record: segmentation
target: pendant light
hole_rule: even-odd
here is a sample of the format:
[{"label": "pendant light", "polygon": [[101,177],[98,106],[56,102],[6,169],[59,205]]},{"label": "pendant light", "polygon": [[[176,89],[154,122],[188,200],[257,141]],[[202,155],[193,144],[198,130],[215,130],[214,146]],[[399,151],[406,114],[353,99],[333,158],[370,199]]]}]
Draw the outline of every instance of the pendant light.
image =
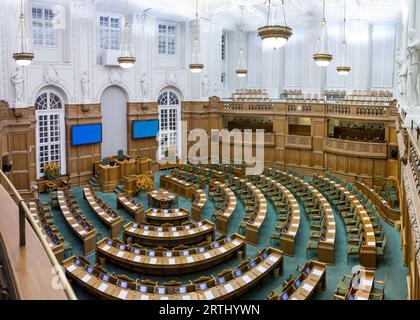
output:
[{"label": "pendant light", "polygon": [[192,56],[192,61],[189,67],[191,71],[191,72],[196,74],[201,73],[201,72],[204,67],[204,65],[200,63],[200,23],[198,11],[199,10],[198,1],[199,0],[196,0],[196,16],[195,27],[194,42],[194,46]]},{"label": "pendant light", "polygon": [[344,38],[342,44],[341,51],[341,55],[337,69],[338,74],[343,75],[341,76],[346,76],[350,73],[351,69],[348,62],[347,44],[346,37],[346,5],[347,1],[345,0],[344,1]]},{"label": "pendant light", "polygon": [[327,24],[325,16],[325,0],[323,0],[323,14],[322,25],[321,29],[320,36],[317,43],[316,53],[314,54],[313,58],[318,66],[323,67],[327,67],[333,59],[333,57],[330,52],[328,37]]},{"label": "pendant light", "polygon": [[273,18],[273,24],[270,24],[271,8],[271,0],[268,1],[268,6],[267,25],[258,29],[258,35],[262,40],[264,45],[275,50],[284,46],[288,42],[289,38],[293,35],[292,30],[287,24],[284,6],[284,0],[282,0],[282,7],[284,22],[284,26],[276,25]]},{"label": "pendant light", "polygon": [[20,11],[18,30],[16,42],[16,49],[14,54],[13,52],[13,58],[19,66],[28,66],[31,64],[34,57],[34,54],[31,49],[30,40],[27,30],[26,25],[26,21],[24,11],[24,0],[21,0],[20,5],[21,13]]},{"label": "pendant light", "polygon": [[[242,78],[246,77],[248,72],[246,66],[244,50],[245,49],[241,48],[239,53],[239,57],[236,71],[236,75],[240,78]],[[244,34],[243,15],[244,10],[244,6],[242,4],[241,7],[241,24],[240,28],[241,38],[241,45],[243,44]]]},{"label": "pendant light", "polygon": [[128,0],[126,0],[126,12],[125,23],[123,33],[123,37],[121,47],[121,56],[117,59],[119,64],[121,68],[126,69],[132,68],[134,65],[136,61],[136,59],[133,55],[132,51],[132,47],[130,31],[129,23],[128,8]]}]

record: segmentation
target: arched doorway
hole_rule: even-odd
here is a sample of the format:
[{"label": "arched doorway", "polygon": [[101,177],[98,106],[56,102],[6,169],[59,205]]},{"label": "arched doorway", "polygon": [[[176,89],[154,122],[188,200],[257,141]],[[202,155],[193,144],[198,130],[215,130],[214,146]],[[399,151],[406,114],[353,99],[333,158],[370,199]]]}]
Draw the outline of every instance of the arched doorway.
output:
[{"label": "arched doorway", "polygon": [[110,86],[104,90],[101,96],[101,102],[102,124],[103,125],[102,158],[113,156],[117,154],[118,150],[122,149],[126,154],[127,152],[127,93],[117,86]]},{"label": "arched doorway", "polygon": [[159,124],[159,159],[166,157],[168,150],[175,149],[178,157],[182,156],[181,112],[181,104],[178,96],[173,90],[164,90],[159,96],[158,102]]},{"label": "arched doorway", "polygon": [[45,164],[54,162],[60,164],[62,176],[66,174],[65,131],[65,112],[63,100],[58,93],[50,89],[47,89],[40,92],[35,101],[36,119],[37,120],[36,127],[37,178],[42,178],[44,175],[44,170]]}]

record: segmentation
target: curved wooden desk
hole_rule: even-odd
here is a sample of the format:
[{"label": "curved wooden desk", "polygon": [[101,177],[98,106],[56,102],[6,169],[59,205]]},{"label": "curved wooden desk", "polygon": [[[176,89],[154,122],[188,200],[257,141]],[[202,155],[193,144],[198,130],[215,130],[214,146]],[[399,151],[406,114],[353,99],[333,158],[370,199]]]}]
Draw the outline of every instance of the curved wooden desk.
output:
[{"label": "curved wooden desk", "polygon": [[267,248],[260,251],[255,258],[243,262],[234,270],[229,269],[214,277],[203,277],[190,284],[183,285],[179,284],[172,286],[164,286],[149,282],[150,281],[129,280],[125,277],[115,277],[108,274],[102,268],[91,266],[85,259],[78,257],[72,257],[63,262],[66,274],[78,284],[92,294],[103,299],[116,300],[224,300],[237,298],[246,293],[267,277],[272,273],[276,276],[283,273],[283,256],[281,251],[271,248]]},{"label": "curved wooden desk", "polygon": [[109,239],[104,239],[97,243],[97,262],[103,263],[104,261],[101,262],[101,258],[128,269],[141,273],[159,275],[178,275],[192,273],[213,267],[218,264],[227,261],[239,252],[245,253],[246,247],[246,243],[245,238],[235,233],[234,235],[201,247],[179,250],[149,250],[143,249],[137,246],[131,246],[123,244],[121,242]]},{"label": "curved wooden desk", "polygon": [[130,223],[124,227],[123,242],[128,243],[129,238],[133,242],[141,245],[154,247],[161,246],[170,248],[175,247],[181,244],[187,245],[196,244],[205,241],[209,242],[213,241],[215,234],[214,224],[206,219],[201,222],[187,224],[182,226],[164,227],[157,227],[144,224]]},{"label": "curved wooden desk", "polygon": [[285,253],[283,254],[294,256],[294,244],[297,233],[299,229],[300,223],[300,210],[299,205],[296,199],[292,193],[280,183],[271,178],[263,175],[256,177],[258,181],[266,181],[269,188],[274,188],[277,192],[277,194],[281,195],[283,199],[285,199],[287,203],[288,212],[288,216],[286,221],[281,231],[280,240],[280,249]]},{"label": "curved wooden desk", "polygon": [[192,184],[181,179],[173,176],[171,175],[161,175],[160,178],[160,187],[176,194],[180,195],[185,198],[187,199],[191,198],[191,190],[193,189],[193,185]]},{"label": "curved wooden desk", "polygon": [[303,197],[300,199],[303,201],[307,201],[307,199],[312,198],[316,203],[320,210],[319,214],[322,216],[323,231],[319,241],[318,250],[318,259],[322,262],[332,264],[334,263],[334,254],[336,230],[336,223],[334,214],[330,204],[321,192],[313,186],[299,178],[285,172],[269,168],[268,171],[276,180],[280,180],[284,183],[291,182],[297,187],[296,191],[300,191]]},{"label": "curved wooden desk", "polygon": [[37,223],[39,228],[43,234],[49,246],[53,251],[57,258],[60,263],[64,260],[64,251],[63,244],[57,231],[53,231],[52,226],[56,229],[55,225],[51,225],[47,222],[44,211],[38,198],[28,203],[28,207],[32,215]]},{"label": "curved wooden desk", "polygon": [[280,294],[274,292],[270,296],[269,294],[268,300],[308,300],[312,297],[318,292],[322,289],[326,290],[326,265],[322,263],[315,261],[310,262],[306,263],[301,272],[297,277],[284,288]]},{"label": "curved wooden desk", "polygon": [[104,202],[99,198],[91,187],[86,187],[83,189],[84,193],[84,197],[89,204],[96,215],[109,230],[112,238],[116,238],[121,233],[122,219],[109,205]]},{"label": "curved wooden desk", "polygon": [[228,233],[228,227],[229,221],[234,212],[236,208],[236,197],[233,191],[227,186],[215,180],[211,180],[209,184],[210,191],[216,189],[222,191],[223,194],[224,204],[223,208],[219,210],[215,213],[216,217],[216,226],[218,231],[225,235]]},{"label": "curved wooden desk", "polygon": [[344,195],[354,207],[355,212],[356,212],[360,219],[360,223],[362,224],[363,234],[363,241],[359,254],[360,264],[368,268],[376,269],[376,244],[375,231],[369,216],[363,205],[360,202],[352,193],[343,186],[335,181],[325,177],[317,176],[320,181],[328,184],[335,188],[337,192]]},{"label": "curved wooden desk", "polygon": [[207,202],[207,198],[206,194],[203,190],[199,189],[192,189],[192,209],[191,216],[192,220],[197,221],[195,222],[201,221],[201,213],[205,206]]},{"label": "curved wooden desk", "polygon": [[174,225],[180,225],[185,222],[189,221],[190,213],[187,209],[182,208],[180,209],[149,209],[145,214],[147,222],[153,225],[161,225],[167,223]]},{"label": "curved wooden desk", "polygon": [[117,208],[124,208],[128,213],[134,217],[135,221],[135,222],[139,223],[144,221],[144,209],[143,204],[135,202],[135,200],[131,198],[128,194],[118,194],[117,197]]},{"label": "curved wooden desk", "polygon": [[96,245],[96,232],[93,225],[88,221],[80,211],[75,209],[73,205],[68,196],[67,191],[57,190],[57,196],[58,200],[61,211],[65,218],[67,222],[73,231],[83,242],[83,247],[84,255],[87,255],[95,251]]},{"label": "curved wooden desk", "polygon": [[239,183],[236,181],[240,181],[242,188],[246,188],[252,194],[256,208],[255,212],[254,212],[246,223],[246,237],[247,241],[256,246],[258,246],[259,240],[259,232],[262,225],[265,219],[267,211],[267,204],[266,199],[262,192],[255,186],[248,181],[237,177],[232,178],[233,183]]}]

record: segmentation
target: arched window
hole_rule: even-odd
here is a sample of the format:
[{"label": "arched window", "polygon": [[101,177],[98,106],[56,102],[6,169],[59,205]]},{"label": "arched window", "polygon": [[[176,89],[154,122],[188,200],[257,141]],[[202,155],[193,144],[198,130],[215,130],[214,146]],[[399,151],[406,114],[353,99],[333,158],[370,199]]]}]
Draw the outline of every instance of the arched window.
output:
[{"label": "arched window", "polygon": [[61,98],[56,93],[49,91],[47,91],[40,94],[36,100],[35,104],[37,124],[36,128],[37,165],[37,174],[38,178],[42,178],[44,175],[44,167],[46,163],[56,162],[60,164],[61,168],[61,174],[66,174],[65,147],[65,134],[64,111],[64,106]]},{"label": "arched window", "polygon": [[176,152],[176,156],[181,156],[181,116],[180,101],[177,95],[172,91],[165,91],[160,94],[158,101],[159,119],[159,153],[160,159],[168,156],[172,152]]}]

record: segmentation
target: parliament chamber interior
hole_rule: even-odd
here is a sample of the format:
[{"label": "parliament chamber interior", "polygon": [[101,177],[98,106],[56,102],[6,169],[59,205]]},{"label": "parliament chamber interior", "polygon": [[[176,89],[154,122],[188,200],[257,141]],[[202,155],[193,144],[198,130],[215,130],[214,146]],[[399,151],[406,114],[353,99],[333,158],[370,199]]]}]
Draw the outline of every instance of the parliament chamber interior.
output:
[{"label": "parliament chamber interior", "polygon": [[420,300],[420,3],[414,0],[376,1],[233,0],[5,0],[0,2],[0,155],[0,300]]}]

